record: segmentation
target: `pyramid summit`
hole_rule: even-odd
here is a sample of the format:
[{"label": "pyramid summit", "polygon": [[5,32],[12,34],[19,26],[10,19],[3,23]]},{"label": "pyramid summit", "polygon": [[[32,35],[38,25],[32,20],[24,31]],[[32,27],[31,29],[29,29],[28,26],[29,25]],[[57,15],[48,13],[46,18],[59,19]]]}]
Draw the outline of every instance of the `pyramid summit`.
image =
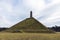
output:
[{"label": "pyramid summit", "polygon": [[30,18],[27,18],[22,21],[17,23],[18,24],[13,25],[12,27],[5,31],[8,32],[15,32],[28,33],[42,33],[47,32],[47,33],[51,32],[47,27],[37,20],[32,16],[32,11],[30,11]]}]

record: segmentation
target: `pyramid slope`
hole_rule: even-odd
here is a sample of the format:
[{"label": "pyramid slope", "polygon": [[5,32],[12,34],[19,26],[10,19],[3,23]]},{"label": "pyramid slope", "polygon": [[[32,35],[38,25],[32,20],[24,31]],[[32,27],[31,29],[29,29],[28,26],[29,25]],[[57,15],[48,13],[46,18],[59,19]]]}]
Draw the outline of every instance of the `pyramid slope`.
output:
[{"label": "pyramid slope", "polygon": [[43,24],[39,23],[36,19],[32,18],[27,18],[27,19],[21,22],[20,22],[17,24],[11,27],[13,29],[40,29],[38,30],[42,29],[46,29],[46,28]]},{"label": "pyramid slope", "polygon": [[49,32],[51,31],[44,26],[44,25],[39,22],[34,18],[28,18],[18,23],[7,30],[8,31],[16,31],[20,30],[18,31],[29,32],[43,32],[41,31],[45,32]]}]

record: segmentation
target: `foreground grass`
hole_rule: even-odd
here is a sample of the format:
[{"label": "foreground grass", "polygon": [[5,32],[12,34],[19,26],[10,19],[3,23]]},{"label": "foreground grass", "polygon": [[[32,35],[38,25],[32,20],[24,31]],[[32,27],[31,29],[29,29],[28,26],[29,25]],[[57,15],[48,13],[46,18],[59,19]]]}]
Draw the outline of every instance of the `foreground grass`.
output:
[{"label": "foreground grass", "polygon": [[0,33],[0,40],[60,40],[60,33],[51,34],[45,33]]}]

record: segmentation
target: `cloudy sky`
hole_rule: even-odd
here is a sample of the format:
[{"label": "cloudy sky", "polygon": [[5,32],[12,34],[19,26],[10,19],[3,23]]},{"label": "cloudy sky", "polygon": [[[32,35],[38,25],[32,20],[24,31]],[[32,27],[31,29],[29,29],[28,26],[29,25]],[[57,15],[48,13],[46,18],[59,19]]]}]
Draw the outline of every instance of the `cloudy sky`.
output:
[{"label": "cloudy sky", "polygon": [[31,9],[33,12],[33,17],[37,19],[39,21],[46,26],[49,27],[56,25],[60,25],[60,0],[0,0],[0,27],[10,27],[15,24],[23,20],[24,20],[24,19],[29,17],[29,13]]}]

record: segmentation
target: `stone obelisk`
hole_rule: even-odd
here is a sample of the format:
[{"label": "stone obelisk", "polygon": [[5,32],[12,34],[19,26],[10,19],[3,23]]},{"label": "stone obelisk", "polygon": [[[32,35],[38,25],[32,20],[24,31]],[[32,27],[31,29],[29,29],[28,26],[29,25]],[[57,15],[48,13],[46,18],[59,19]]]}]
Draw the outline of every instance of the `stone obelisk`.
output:
[{"label": "stone obelisk", "polygon": [[30,18],[34,17],[32,15],[32,11],[30,11]]}]

